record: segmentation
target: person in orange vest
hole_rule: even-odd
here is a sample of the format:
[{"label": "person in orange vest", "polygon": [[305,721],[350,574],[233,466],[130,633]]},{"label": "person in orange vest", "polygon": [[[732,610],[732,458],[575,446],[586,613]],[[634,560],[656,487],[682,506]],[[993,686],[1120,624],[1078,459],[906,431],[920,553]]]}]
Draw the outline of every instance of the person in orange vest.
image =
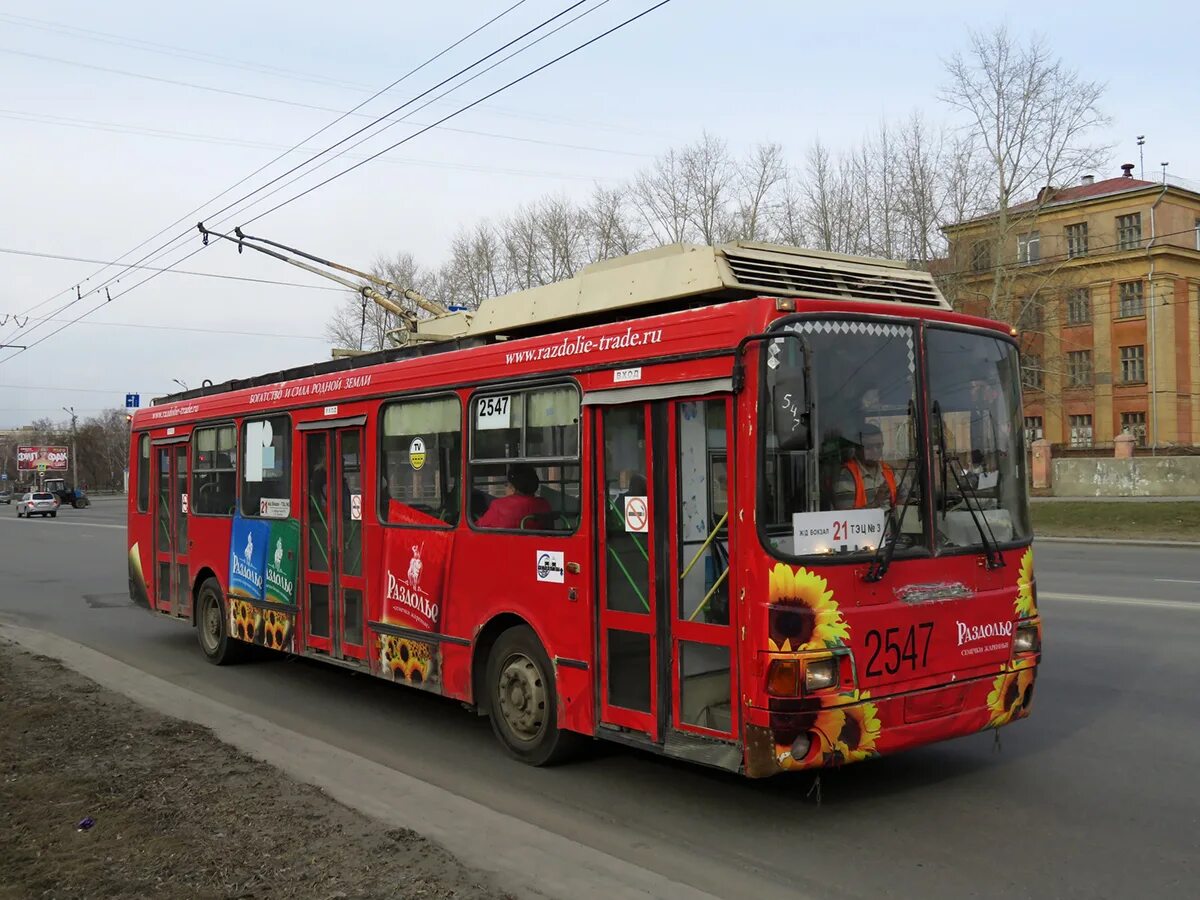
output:
[{"label": "person in orange vest", "polygon": [[894,471],[882,458],[884,441],[882,433],[878,427],[867,423],[861,430],[862,460],[852,458],[843,465],[835,484],[834,494],[835,508],[840,509],[893,508],[897,502],[897,485]]}]

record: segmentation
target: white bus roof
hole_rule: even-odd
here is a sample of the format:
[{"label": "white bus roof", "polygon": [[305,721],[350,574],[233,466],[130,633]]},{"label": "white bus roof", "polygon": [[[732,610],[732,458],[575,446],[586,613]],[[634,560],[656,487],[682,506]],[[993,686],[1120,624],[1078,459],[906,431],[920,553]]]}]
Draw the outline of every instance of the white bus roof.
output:
[{"label": "white bus roof", "polygon": [[902,262],[844,255],[773,244],[739,241],[715,246],[678,243],[594,263],[564,281],[484,300],[476,311],[458,312],[419,321],[414,338],[427,341],[452,338],[522,333],[541,324],[577,318],[591,319],[607,312],[716,294],[708,302],[758,295],[856,301],[879,301],[946,309],[950,307],[928,272],[912,269]]}]

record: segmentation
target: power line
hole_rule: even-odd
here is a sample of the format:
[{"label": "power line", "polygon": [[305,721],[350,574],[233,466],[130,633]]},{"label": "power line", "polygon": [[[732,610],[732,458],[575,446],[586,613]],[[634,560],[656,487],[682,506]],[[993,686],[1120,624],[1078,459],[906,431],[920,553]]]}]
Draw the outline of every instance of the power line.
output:
[{"label": "power line", "polygon": [[[124,123],[106,122],[0,109],[0,117],[16,121],[107,132],[116,134],[139,135],[165,139],[233,147],[275,150],[287,150],[289,154],[295,152],[315,152],[316,148],[303,146],[292,148],[268,142],[143,127]],[[383,160],[391,165],[425,167],[531,177],[596,181],[613,180],[600,175],[500,167],[403,157]],[[649,156],[640,153],[556,142],[538,142],[570,149],[633,156]],[[513,136],[512,140],[532,142],[536,139],[524,139]],[[413,125],[421,124],[410,120],[406,120]]]},{"label": "power line", "polygon": [[516,78],[496,89],[448,114],[442,118],[410,135],[380,150],[363,160],[306,189],[300,193],[274,206],[244,223],[249,225],[321,188],[415,138],[537,74],[662,7],[672,0],[661,0],[650,7]]},{"label": "power line", "polygon": [[99,264],[107,266],[124,265],[129,269],[135,269],[168,272],[172,274],[211,278],[270,285],[328,291],[340,292],[341,289],[324,285],[318,285],[261,278],[176,269],[161,268],[143,265],[130,265],[112,261],[68,255],[0,247],[0,253],[44,259]]},{"label": "power line", "polygon": [[[9,389],[39,391],[73,392],[98,393],[121,395],[126,393],[128,389],[103,389],[91,387],[71,386],[55,386],[20,384],[0,384],[0,389]],[[166,390],[153,389],[146,393],[170,393]]]},{"label": "power line", "polygon": [[[517,1],[426,60],[408,71],[386,87],[360,103],[351,110],[340,114],[336,119],[301,140],[290,150],[281,154],[258,168],[234,184],[198,206],[125,253],[121,257],[130,255],[197,213],[206,206],[243,184],[283,158],[295,149],[311,140],[363,107],[384,92],[393,88],[523,4],[526,0]],[[160,251],[192,233],[189,228],[161,247],[142,256],[133,265],[144,263]],[[71,289],[67,288],[26,310],[24,314],[30,313]],[[129,267],[88,292],[92,293],[111,283],[127,271]],[[98,275],[109,267],[105,266],[85,279],[83,283]],[[61,312],[82,298],[82,294],[56,312]]]},{"label": "power line", "polygon": [[[651,6],[514,79],[494,90],[448,114],[437,121],[318,183],[249,220],[249,224],[303,197],[430,130],[505,91],[633,23],[671,2],[671,0],[661,0]],[[103,306],[100,304],[30,344],[27,349],[31,349]],[[155,272],[121,293],[119,298],[156,277],[162,272]],[[203,244],[171,265],[177,265],[187,260],[203,249]],[[18,351],[0,361],[2,363],[11,359],[23,351]],[[580,3],[575,3],[564,12],[576,7]]]},{"label": "power line", "polygon": [[[176,325],[156,324],[152,323],[106,322],[89,321],[84,324],[90,327],[116,327],[219,335],[263,338],[263,332],[257,332]],[[272,331],[270,337],[275,338],[314,341],[325,341],[325,337],[288,333],[280,333]],[[32,317],[33,321],[41,323],[63,323],[72,324],[80,320],[62,319],[51,317]],[[118,299],[121,295],[113,298]]]}]

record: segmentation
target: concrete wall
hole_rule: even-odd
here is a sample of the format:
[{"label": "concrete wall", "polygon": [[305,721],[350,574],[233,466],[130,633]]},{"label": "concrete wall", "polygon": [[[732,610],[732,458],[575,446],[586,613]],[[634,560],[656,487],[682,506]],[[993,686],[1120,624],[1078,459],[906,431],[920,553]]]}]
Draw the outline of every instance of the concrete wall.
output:
[{"label": "concrete wall", "polygon": [[1164,496],[1200,496],[1200,457],[1137,457],[1130,459],[1102,458],[1070,458],[1053,460],[1052,494],[1062,497]]}]

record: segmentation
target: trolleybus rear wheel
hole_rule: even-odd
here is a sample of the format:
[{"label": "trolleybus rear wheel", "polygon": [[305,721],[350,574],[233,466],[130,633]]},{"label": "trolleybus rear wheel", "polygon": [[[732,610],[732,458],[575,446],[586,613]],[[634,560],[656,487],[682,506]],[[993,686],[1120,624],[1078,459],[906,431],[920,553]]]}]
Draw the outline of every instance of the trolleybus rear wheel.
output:
[{"label": "trolleybus rear wheel", "polygon": [[553,668],[535,633],[528,626],[517,626],[502,633],[491,650],[487,667],[488,711],[494,733],[512,756],[531,765],[541,766],[559,762],[571,755],[577,746],[578,736],[559,729],[556,719],[557,701]]},{"label": "trolleybus rear wheel", "polygon": [[208,578],[202,584],[197,595],[196,625],[198,641],[207,660],[216,665],[224,665],[236,662],[245,657],[247,646],[229,635],[228,620],[220,586],[215,578]]}]

